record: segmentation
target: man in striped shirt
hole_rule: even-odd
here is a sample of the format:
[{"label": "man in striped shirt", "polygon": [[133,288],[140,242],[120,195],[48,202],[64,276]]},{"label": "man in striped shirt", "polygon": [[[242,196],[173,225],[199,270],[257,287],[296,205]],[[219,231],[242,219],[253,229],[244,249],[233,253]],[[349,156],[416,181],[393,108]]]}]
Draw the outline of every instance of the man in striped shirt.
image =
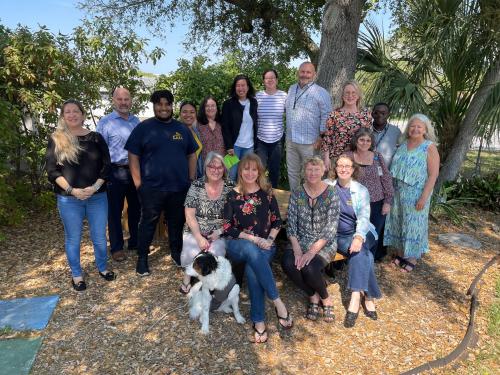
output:
[{"label": "man in striped shirt", "polygon": [[331,111],[331,98],[328,92],[323,88],[314,82],[316,75],[315,66],[310,62],[305,62],[300,65],[298,72],[298,83],[293,85],[289,88],[288,95],[286,102],[286,117],[287,125],[286,140],[287,164],[289,184],[291,190],[296,189],[300,183],[300,175],[304,160],[318,153],[319,148],[321,145],[321,135],[325,130],[325,126],[328,116]]},{"label": "man in striped shirt", "polygon": [[283,119],[287,94],[283,91],[277,89],[278,73],[273,69],[269,69],[263,72],[264,90],[256,93],[256,99],[258,103],[257,111],[258,115],[258,124],[256,152],[269,172],[269,179],[274,189],[277,188],[279,183],[282,148],[282,141],[284,130],[284,124]]}]

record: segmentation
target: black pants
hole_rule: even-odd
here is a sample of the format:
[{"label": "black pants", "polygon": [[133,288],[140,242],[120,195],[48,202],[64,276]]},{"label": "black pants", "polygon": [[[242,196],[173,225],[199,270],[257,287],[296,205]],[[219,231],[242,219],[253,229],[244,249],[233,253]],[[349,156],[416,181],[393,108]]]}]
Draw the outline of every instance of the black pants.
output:
[{"label": "black pants", "polygon": [[378,239],[371,248],[370,250],[374,256],[375,260],[383,258],[386,254],[386,250],[383,244],[383,238],[386,216],[387,215],[382,215],[382,208],[384,201],[380,199],[380,201],[370,203],[371,214],[370,215],[370,221],[375,227],[378,237]]},{"label": "black pants", "polygon": [[324,279],[322,271],[327,266],[328,262],[318,255],[315,256],[308,265],[299,270],[295,267],[295,257],[292,250],[288,248],[283,255],[282,260],[282,267],[284,271],[292,281],[310,297],[311,297],[317,292],[322,300],[328,298],[328,293],[326,287],[326,283]]},{"label": "black pants", "polygon": [[269,172],[269,180],[271,183],[273,188],[277,188],[278,186],[280,175],[281,160],[283,145],[283,139],[273,143],[267,143],[257,139],[256,152],[261,159],[264,166]]},{"label": "black pants", "polygon": [[141,218],[139,223],[138,238],[138,253],[139,257],[147,257],[152,240],[162,211],[164,212],[167,223],[170,250],[171,256],[176,263],[180,265],[180,257],[183,242],[182,239],[183,226],[185,222],[184,205],[187,190],[179,192],[166,192],[149,189],[139,188],[139,194],[141,205]]},{"label": "black pants", "polygon": [[140,217],[140,206],[136,190],[128,167],[121,167],[113,165],[111,171],[107,185],[108,209],[108,227],[111,253],[118,251],[123,250],[124,246],[122,224],[121,220],[125,197],[127,199],[128,209],[128,224],[130,236],[128,243],[128,248],[137,248],[137,242],[138,225]]}]

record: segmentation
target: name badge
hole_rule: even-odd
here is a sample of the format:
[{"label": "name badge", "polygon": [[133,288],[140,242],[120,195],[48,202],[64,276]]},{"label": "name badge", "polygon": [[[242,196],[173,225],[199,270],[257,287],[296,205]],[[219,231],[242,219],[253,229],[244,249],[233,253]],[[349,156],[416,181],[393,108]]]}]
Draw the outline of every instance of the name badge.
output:
[{"label": "name badge", "polygon": [[377,169],[378,172],[378,176],[383,176],[383,171],[381,166],[378,166]]}]

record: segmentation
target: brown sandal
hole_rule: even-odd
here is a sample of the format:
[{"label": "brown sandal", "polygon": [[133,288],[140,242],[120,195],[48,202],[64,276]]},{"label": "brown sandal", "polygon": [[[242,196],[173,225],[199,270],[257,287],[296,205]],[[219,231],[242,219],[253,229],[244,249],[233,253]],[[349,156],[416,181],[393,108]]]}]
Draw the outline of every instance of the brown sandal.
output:
[{"label": "brown sandal", "polygon": [[310,320],[315,321],[318,319],[319,315],[319,304],[317,303],[310,302],[308,305],[306,314],[306,318]]},{"label": "brown sandal", "polygon": [[335,318],[335,316],[333,312],[333,307],[332,305],[326,306],[323,305],[322,309],[323,311],[323,320],[327,322],[334,322]]}]

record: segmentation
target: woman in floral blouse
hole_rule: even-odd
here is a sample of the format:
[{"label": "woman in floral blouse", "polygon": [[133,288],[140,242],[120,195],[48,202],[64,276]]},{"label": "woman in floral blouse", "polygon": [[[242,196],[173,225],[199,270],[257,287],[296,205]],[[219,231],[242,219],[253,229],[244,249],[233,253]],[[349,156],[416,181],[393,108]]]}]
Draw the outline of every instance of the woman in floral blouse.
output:
[{"label": "woman in floral blouse", "polygon": [[368,108],[362,108],[362,93],[357,81],[351,80],[346,82],[343,86],[342,103],[341,107],[331,112],[327,121],[325,133],[323,135],[322,153],[326,169],[330,171],[330,159],[340,156],[350,145],[351,139],[358,129],[362,127],[370,127],[372,123],[372,118]]},{"label": "woman in floral blouse", "polygon": [[[221,237],[223,230],[222,226],[223,222],[223,209],[227,194],[231,190],[233,186],[232,182],[227,182],[227,170],[224,164],[222,155],[214,152],[209,152],[205,160],[204,169],[204,177],[194,181],[191,185],[186,197],[184,205],[185,209],[186,223],[183,236],[183,246],[181,256],[181,266],[185,267],[189,265],[200,251],[210,252],[218,256],[225,256],[225,241]],[[179,291],[184,294],[188,293],[191,287],[189,275],[185,274]]]},{"label": "woman in floral blouse", "polygon": [[265,296],[272,300],[274,304],[279,325],[286,330],[292,327],[293,321],[286,307],[279,296],[270,263],[276,251],[274,242],[282,224],[276,199],[265,176],[265,170],[259,157],[252,152],[243,157],[238,166],[237,186],[228,193],[227,199],[224,209],[224,231],[227,238],[227,257],[235,264],[244,263],[251,303],[251,315],[256,343],[263,343],[268,340],[265,321]]},{"label": "woman in floral blouse", "polygon": [[335,188],[321,181],[325,170],[323,161],[318,157],[313,157],[306,160],[304,167],[304,173],[305,183],[294,190],[291,195],[288,210],[288,221],[287,230],[292,248],[286,251],[282,259],[283,270],[294,283],[308,295],[309,303],[306,314],[307,318],[314,321],[318,319],[320,301],[323,309],[323,319],[328,322],[333,322],[334,318],[333,309],[333,302],[328,293],[322,271],[334,258],[336,251],[336,237],[339,214],[339,200]]},{"label": "woman in floral blouse", "polygon": [[198,114],[198,129],[203,147],[202,150],[202,157],[204,161],[211,150],[222,155],[226,155],[220,122],[220,113],[216,99],[212,96],[206,96],[200,106]]}]

